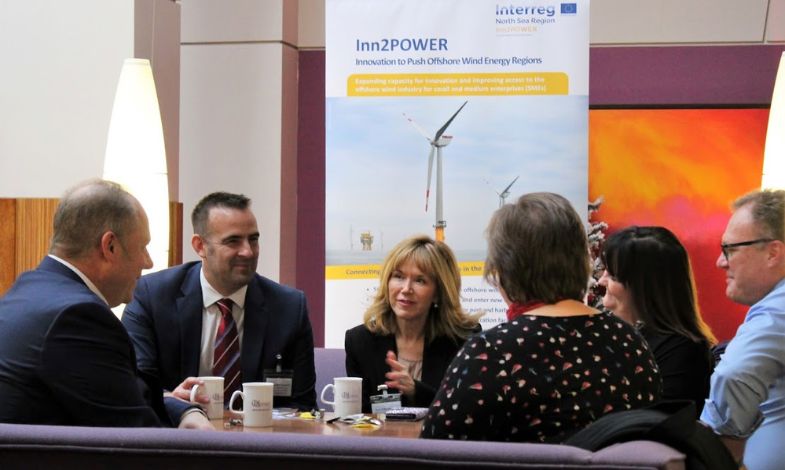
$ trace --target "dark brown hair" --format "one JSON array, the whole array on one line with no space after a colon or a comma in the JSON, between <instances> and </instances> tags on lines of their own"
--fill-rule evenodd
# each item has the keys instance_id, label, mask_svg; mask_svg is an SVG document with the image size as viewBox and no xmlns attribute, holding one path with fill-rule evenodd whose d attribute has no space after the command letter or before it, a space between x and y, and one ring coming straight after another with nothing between
<instances>
[{"instance_id":1,"label":"dark brown hair","mask_svg":"<svg viewBox=\"0 0 785 470\"><path fill-rule=\"evenodd\" d=\"M207 235L207 224L210 210L215 207L221 207L241 210L245 210L250 204L250 199L242 194L234 194L226 192L214 192L202 198L197 204L192 212L191 219L194 233L204 237Z\"/></svg>"},{"instance_id":2,"label":"dark brown hair","mask_svg":"<svg viewBox=\"0 0 785 470\"><path fill-rule=\"evenodd\" d=\"M674 333L711 346L716 343L715 337L700 316L694 279L688 254L675 235L666 228L657 226L643 227L632 226L615 233L606 240L601 258L608 272L629 291L637 316L646 326L659 333Z\"/></svg>"},{"instance_id":3,"label":"dark brown hair","mask_svg":"<svg viewBox=\"0 0 785 470\"><path fill-rule=\"evenodd\" d=\"M494 213L486 231L488 249L484 275L488 282L501 288L511 301L521 303L540 301L551 304L566 299L582 301L590 274L590 262L588 244L584 226L578 215L567 199L555 193L540 192L522 195L515 203L504 205Z\"/></svg>"}]
</instances>

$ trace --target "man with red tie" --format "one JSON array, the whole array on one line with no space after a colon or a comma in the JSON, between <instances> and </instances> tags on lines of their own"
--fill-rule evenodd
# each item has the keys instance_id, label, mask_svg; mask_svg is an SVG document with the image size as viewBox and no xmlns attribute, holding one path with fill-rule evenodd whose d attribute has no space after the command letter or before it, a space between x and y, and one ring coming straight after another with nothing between
<instances>
[{"instance_id":1,"label":"man with red tie","mask_svg":"<svg viewBox=\"0 0 785 470\"><path fill-rule=\"evenodd\" d=\"M188 399L190 382L180 385L189 376L224 376L226 403L233 391L239 389L243 382L272 381L276 383L274 405L310 409L315 407L313 341L305 297L302 292L276 283L256 273L259 251L259 230L247 196L217 191L206 196L195 207L192 214L193 231L192 246L201 259L142 277L136 287L132 302L127 305L122 319L136 348L138 368L160 378L164 387L178 397Z\"/></svg>"}]
</instances>

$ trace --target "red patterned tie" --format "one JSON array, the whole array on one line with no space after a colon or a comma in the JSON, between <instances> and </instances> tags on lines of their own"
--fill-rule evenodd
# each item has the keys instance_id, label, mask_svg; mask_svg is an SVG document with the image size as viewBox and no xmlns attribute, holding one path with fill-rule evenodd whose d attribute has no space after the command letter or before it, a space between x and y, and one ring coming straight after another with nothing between
<instances>
[{"instance_id":1,"label":"red patterned tie","mask_svg":"<svg viewBox=\"0 0 785 470\"><path fill-rule=\"evenodd\" d=\"M238 390L242 382L241 376L239 339L236 325L232 315L232 300L224 298L220 300L216 303L221 313L221 318L216 336L214 351L213 374L216 376L221 376L225 378L224 387L224 401L227 405L233 391Z\"/></svg>"}]
</instances>

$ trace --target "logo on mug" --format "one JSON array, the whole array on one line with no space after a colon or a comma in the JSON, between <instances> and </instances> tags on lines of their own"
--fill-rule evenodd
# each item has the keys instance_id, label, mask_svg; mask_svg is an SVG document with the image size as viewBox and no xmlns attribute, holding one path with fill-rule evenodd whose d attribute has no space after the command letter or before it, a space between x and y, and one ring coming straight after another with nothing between
<instances>
[{"instance_id":1,"label":"logo on mug","mask_svg":"<svg viewBox=\"0 0 785 470\"><path fill-rule=\"evenodd\" d=\"M260 400L256 399L253 399L251 404L253 408L261 408L262 406L262 404Z\"/></svg>"},{"instance_id":2,"label":"logo on mug","mask_svg":"<svg viewBox=\"0 0 785 470\"><path fill-rule=\"evenodd\" d=\"M213 393L212 398L213 401L222 401L222 398L219 393L215 392L217 393Z\"/></svg>"}]
</instances>

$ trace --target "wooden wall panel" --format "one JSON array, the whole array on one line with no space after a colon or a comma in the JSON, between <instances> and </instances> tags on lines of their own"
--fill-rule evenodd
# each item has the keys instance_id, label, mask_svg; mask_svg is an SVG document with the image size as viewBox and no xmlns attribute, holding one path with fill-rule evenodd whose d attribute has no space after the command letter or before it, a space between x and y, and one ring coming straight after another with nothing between
<instances>
[{"instance_id":1,"label":"wooden wall panel","mask_svg":"<svg viewBox=\"0 0 785 470\"><path fill-rule=\"evenodd\" d=\"M6 292L21 273L35 268L44 256L48 253L53 229L53 218L59 199L24 199L0 198L0 297ZM170 241L169 264L171 266L182 263L182 235L183 205L178 202L170 202Z\"/></svg>"},{"instance_id":2,"label":"wooden wall panel","mask_svg":"<svg viewBox=\"0 0 785 470\"><path fill-rule=\"evenodd\" d=\"M16 199L16 258L15 267L17 276L24 272L35 268L44 256L48 253L53 230L53 218L59 199Z\"/></svg>"},{"instance_id":3,"label":"wooden wall panel","mask_svg":"<svg viewBox=\"0 0 785 470\"><path fill-rule=\"evenodd\" d=\"M4 294L11 286L16 278L16 272L15 268L16 260L16 199L0 199L0 296Z\"/></svg>"},{"instance_id":4,"label":"wooden wall panel","mask_svg":"<svg viewBox=\"0 0 785 470\"><path fill-rule=\"evenodd\" d=\"M183 234L183 204L180 202L171 201L169 206L170 222L169 247L169 267L182 264L182 254L183 250L182 246Z\"/></svg>"}]
</instances>

